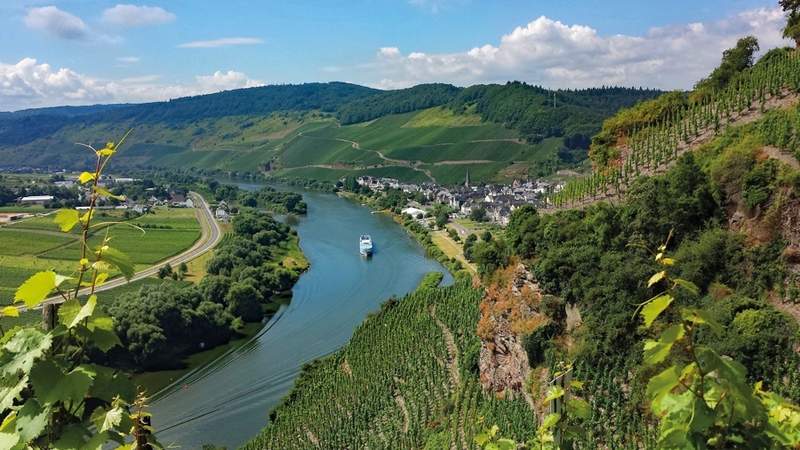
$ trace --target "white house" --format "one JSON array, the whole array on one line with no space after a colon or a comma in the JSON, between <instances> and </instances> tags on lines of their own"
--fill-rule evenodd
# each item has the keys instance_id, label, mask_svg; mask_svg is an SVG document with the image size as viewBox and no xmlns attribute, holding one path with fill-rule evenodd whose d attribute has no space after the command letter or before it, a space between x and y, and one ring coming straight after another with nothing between
<instances>
[{"instance_id":1,"label":"white house","mask_svg":"<svg viewBox=\"0 0 800 450\"><path fill-rule=\"evenodd\" d=\"M414 218L418 218L421 214L424 218L427 214L427 212L421 209L413 207L409 207L407 208L406 208L401 211L403 214L407 214Z\"/></svg>"},{"instance_id":2,"label":"white house","mask_svg":"<svg viewBox=\"0 0 800 450\"><path fill-rule=\"evenodd\" d=\"M50 195L41 195L37 196L27 196L19 198L19 203L24 204L31 204L42 205L46 203L50 202L54 200L54 196Z\"/></svg>"}]
</instances>

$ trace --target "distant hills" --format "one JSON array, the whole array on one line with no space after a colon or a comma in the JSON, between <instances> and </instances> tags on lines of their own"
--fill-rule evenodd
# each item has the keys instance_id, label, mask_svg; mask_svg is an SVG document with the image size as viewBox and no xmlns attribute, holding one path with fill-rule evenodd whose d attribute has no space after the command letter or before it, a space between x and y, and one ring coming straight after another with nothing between
<instances>
[{"instance_id":1,"label":"distant hills","mask_svg":"<svg viewBox=\"0 0 800 450\"><path fill-rule=\"evenodd\" d=\"M454 182L469 170L475 180L499 180L537 175L584 162L591 136L599 131L603 120L620 109L661 94L655 90L616 88L553 91L519 82L462 88L446 84L425 84L406 89L385 91L347 83L333 82L257 87L144 104L43 108L0 114L0 167L78 168L86 165L88 155L73 146L74 142L101 143L120 135L128 128L135 128L129 147L117 163L121 166L191 167L240 172L268 171L277 176L334 179L344 175L366 173L387 174L403 179Z\"/></svg>"}]
</instances>

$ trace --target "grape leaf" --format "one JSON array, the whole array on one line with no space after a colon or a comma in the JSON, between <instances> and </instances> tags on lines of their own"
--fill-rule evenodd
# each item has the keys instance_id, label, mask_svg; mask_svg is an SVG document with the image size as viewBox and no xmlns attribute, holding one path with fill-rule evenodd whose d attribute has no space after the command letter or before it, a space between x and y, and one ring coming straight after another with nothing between
<instances>
[{"instance_id":1,"label":"grape leaf","mask_svg":"<svg viewBox=\"0 0 800 450\"><path fill-rule=\"evenodd\" d=\"M673 325L662 332L658 340L646 340L644 346L644 362L649 365L657 364L663 361L669 354L675 342L684 337L684 328L680 325Z\"/></svg>"},{"instance_id":2,"label":"grape leaf","mask_svg":"<svg viewBox=\"0 0 800 450\"><path fill-rule=\"evenodd\" d=\"M73 328L86 318L91 316L95 308L97 299L96 295L91 295L85 304L81 306L80 302L77 299L73 298L63 303L59 309L58 314L61 323L69 329Z\"/></svg>"},{"instance_id":3,"label":"grape leaf","mask_svg":"<svg viewBox=\"0 0 800 450\"><path fill-rule=\"evenodd\" d=\"M649 381L646 389L648 397L652 398L652 406L656 413L659 409L658 407L662 399L674 389L679 384L680 371L674 364L657 375L653 376Z\"/></svg>"},{"instance_id":4,"label":"grape leaf","mask_svg":"<svg viewBox=\"0 0 800 450\"><path fill-rule=\"evenodd\" d=\"M79 175L78 180L79 180L81 184L85 184L95 179L95 175L91 173L84 171Z\"/></svg>"},{"instance_id":5,"label":"grape leaf","mask_svg":"<svg viewBox=\"0 0 800 450\"><path fill-rule=\"evenodd\" d=\"M16 291L15 296L15 301L23 301L28 308L32 308L36 306L44 300L52 290L56 288L56 274L52 271L43 271L35 274L26 280Z\"/></svg>"},{"instance_id":6,"label":"grape leaf","mask_svg":"<svg viewBox=\"0 0 800 450\"><path fill-rule=\"evenodd\" d=\"M662 312L671 304L674 299L671 295L666 294L657 297L645 304L645 305L642 309L641 314L645 322L645 326L649 328Z\"/></svg>"},{"instance_id":7,"label":"grape leaf","mask_svg":"<svg viewBox=\"0 0 800 450\"><path fill-rule=\"evenodd\" d=\"M118 250L110 247L107 247L102 250L102 259L107 262L115 266L123 275L126 279L130 280L134 274L134 267L129 257Z\"/></svg>"},{"instance_id":8,"label":"grape leaf","mask_svg":"<svg viewBox=\"0 0 800 450\"><path fill-rule=\"evenodd\" d=\"M35 398L27 399L25 405L18 411L16 429L20 436L21 442L29 442L38 437L47 426L49 417L49 407L42 407Z\"/></svg>"},{"instance_id":9,"label":"grape leaf","mask_svg":"<svg viewBox=\"0 0 800 450\"><path fill-rule=\"evenodd\" d=\"M79 220L79 214L77 210L71 209L62 209L57 212L55 216L54 221L60 228L62 232L68 232L72 230Z\"/></svg>"},{"instance_id":10,"label":"grape leaf","mask_svg":"<svg viewBox=\"0 0 800 450\"><path fill-rule=\"evenodd\" d=\"M657 273L652 276L651 277L648 282L648 287L650 287L657 283L666 277L666 271L662 271Z\"/></svg>"},{"instance_id":11,"label":"grape leaf","mask_svg":"<svg viewBox=\"0 0 800 450\"><path fill-rule=\"evenodd\" d=\"M0 360L0 374L5 375L14 375L19 372L28 373L33 365L34 361L41 356L51 347L52 341L52 337L34 328L23 328L13 335L13 337L2 347L6 352Z\"/></svg>"},{"instance_id":12,"label":"grape leaf","mask_svg":"<svg viewBox=\"0 0 800 450\"><path fill-rule=\"evenodd\" d=\"M37 394L38 399L46 404L52 404L59 401L80 401L85 397L93 381L95 373L85 366L79 366L66 374L50 360L44 360L35 365L31 371L31 382Z\"/></svg>"},{"instance_id":13,"label":"grape leaf","mask_svg":"<svg viewBox=\"0 0 800 450\"><path fill-rule=\"evenodd\" d=\"M0 310L0 314L2 314L2 316L9 317L19 317L19 311L16 307L12 306L8 306L1 309Z\"/></svg>"}]
</instances>

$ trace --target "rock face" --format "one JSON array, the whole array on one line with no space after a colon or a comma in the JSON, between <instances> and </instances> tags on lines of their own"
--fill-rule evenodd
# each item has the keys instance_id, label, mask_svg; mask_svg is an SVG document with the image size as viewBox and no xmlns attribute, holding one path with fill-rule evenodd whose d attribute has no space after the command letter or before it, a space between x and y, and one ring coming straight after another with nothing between
<instances>
[{"instance_id":1,"label":"rock face","mask_svg":"<svg viewBox=\"0 0 800 450\"><path fill-rule=\"evenodd\" d=\"M509 269L498 281L488 288L481 305L481 319L478 333L481 338L481 346L479 362L480 381L484 389L507 397L513 397L521 393L532 403L525 390L525 384L530 372L528 356L522 344L521 335L532 331L547 322L547 318L537 310L543 296L533 276L521 263Z\"/></svg>"}]
</instances>

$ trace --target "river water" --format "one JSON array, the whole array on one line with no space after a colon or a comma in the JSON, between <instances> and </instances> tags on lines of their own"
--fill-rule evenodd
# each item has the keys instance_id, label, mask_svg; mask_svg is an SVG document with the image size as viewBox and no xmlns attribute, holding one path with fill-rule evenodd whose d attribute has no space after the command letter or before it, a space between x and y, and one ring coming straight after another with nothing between
<instances>
[{"instance_id":1,"label":"river water","mask_svg":"<svg viewBox=\"0 0 800 450\"><path fill-rule=\"evenodd\" d=\"M382 214L373 214L366 208L331 194L302 191L309 213L296 225L302 250L312 265L295 286L291 303L277 314L251 341L209 365L194 372L160 394L151 406L157 436L162 444L173 444L192 449L208 444L235 448L255 436L266 425L269 413L290 390L302 365L336 350L348 341L357 325L391 295L400 296L413 290L428 271L444 272L448 283L451 277L440 264L424 255L422 248L398 225ZM375 244L375 254L369 261L358 254L358 236L364 233L370 234ZM239 184L244 189L258 189L259 185Z\"/></svg>"}]
</instances>

